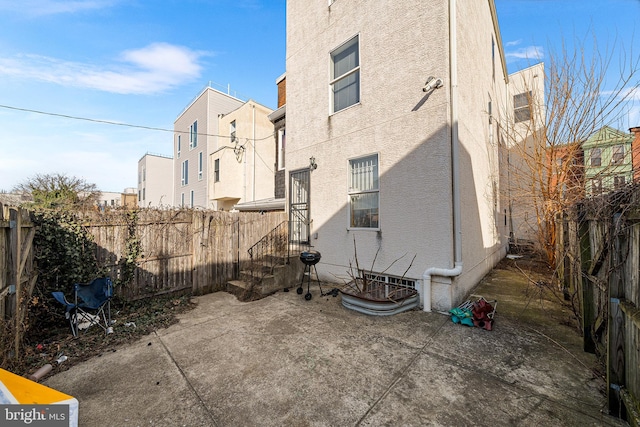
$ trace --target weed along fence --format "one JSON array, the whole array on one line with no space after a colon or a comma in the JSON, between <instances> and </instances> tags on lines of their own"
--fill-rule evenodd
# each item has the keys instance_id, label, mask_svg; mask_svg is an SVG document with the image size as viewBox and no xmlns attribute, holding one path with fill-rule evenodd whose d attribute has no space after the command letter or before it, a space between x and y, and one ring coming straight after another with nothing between
<instances>
[{"instance_id":1,"label":"weed along fence","mask_svg":"<svg viewBox=\"0 0 640 427\"><path fill-rule=\"evenodd\" d=\"M558 247L564 256L563 268L567 294L571 296L575 311L580 317L584 340L584 351L595 352L606 366L606 373L609 410L612 415L628 419L631 425L640 425L640 353L640 203L640 194L637 189L630 189L625 192L585 201L560 222L563 238L559 239Z\"/></svg>"},{"instance_id":2,"label":"weed along fence","mask_svg":"<svg viewBox=\"0 0 640 427\"><path fill-rule=\"evenodd\" d=\"M12 345L14 354L18 354L23 333L28 301L37 280L37 275L34 268L34 259L32 246L35 230L27 210L13 207L3 206L0 202L0 316L2 327L0 331L0 338L5 346ZM11 344L7 343L8 338L12 340Z\"/></svg>"},{"instance_id":3,"label":"weed along fence","mask_svg":"<svg viewBox=\"0 0 640 427\"><path fill-rule=\"evenodd\" d=\"M97 247L98 263L112 271L111 277L126 285L119 291L129 298L138 298L185 290L198 294L206 293L218 289L228 281L237 278L240 264L248 259L247 249L287 218L284 213L237 213L191 210L144 210L127 212L117 210L103 213L92 213L84 218L85 224Z\"/></svg>"}]
</instances>

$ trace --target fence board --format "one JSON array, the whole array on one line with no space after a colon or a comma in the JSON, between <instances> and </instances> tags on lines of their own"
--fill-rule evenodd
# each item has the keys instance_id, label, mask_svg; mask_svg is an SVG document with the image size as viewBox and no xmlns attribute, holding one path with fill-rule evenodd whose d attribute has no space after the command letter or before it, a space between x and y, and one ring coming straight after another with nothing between
<instances>
[{"instance_id":1,"label":"fence board","mask_svg":"<svg viewBox=\"0 0 640 427\"><path fill-rule=\"evenodd\" d=\"M638 413L640 388L640 215L627 204L611 210L608 218L597 211L577 211L568 225L569 231L563 246L571 260L568 280L570 289L582 280L584 285L575 289L579 300L580 314L586 330L591 324L592 337L585 331L585 350L590 349L589 339L594 338L598 354L603 355L606 363L608 400L610 413L628 419L632 425L640 425ZM599 214L590 216L584 213ZM600 208L605 205L601 200Z\"/></svg>"}]
</instances>

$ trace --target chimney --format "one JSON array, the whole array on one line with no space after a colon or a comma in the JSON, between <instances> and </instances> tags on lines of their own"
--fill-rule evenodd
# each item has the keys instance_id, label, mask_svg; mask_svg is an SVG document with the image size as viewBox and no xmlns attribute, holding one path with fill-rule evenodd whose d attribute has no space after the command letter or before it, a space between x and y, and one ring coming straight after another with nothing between
<instances>
[{"instance_id":1,"label":"chimney","mask_svg":"<svg viewBox=\"0 0 640 427\"><path fill-rule=\"evenodd\" d=\"M633 176L634 182L640 182L640 127L633 127L628 130L634 134L634 138L632 142L632 158Z\"/></svg>"}]
</instances>

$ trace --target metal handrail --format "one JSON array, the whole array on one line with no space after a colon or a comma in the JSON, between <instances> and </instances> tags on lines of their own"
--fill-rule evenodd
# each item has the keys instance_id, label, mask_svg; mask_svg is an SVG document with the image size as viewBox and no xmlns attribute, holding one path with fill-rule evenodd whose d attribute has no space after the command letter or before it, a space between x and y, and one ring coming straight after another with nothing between
<instances>
[{"instance_id":1,"label":"metal handrail","mask_svg":"<svg viewBox=\"0 0 640 427\"><path fill-rule=\"evenodd\" d=\"M258 285L267 274L271 274L275 266L284 265L289 262L289 234L288 221L283 221L248 249L249 259L249 268L251 275L251 287Z\"/></svg>"}]
</instances>

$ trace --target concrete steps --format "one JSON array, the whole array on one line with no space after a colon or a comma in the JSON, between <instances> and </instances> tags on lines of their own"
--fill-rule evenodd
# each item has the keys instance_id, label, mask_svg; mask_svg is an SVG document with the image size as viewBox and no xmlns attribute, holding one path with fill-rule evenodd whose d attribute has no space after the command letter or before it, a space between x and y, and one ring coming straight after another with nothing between
<instances>
[{"instance_id":1,"label":"concrete steps","mask_svg":"<svg viewBox=\"0 0 640 427\"><path fill-rule=\"evenodd\" d=\"M285 258L274 256L267 256L266 259L260 262L255 262L253 270L245 269L240 272L240 276L238 280L229 281L227 284L227 291L236 295L241 299L246 300L251 300L258 299L276 292L282 290L298 286L304 271L304 264L301 262L297 256L290 256L287 263Z\"/></svg>"}]
</instances>

